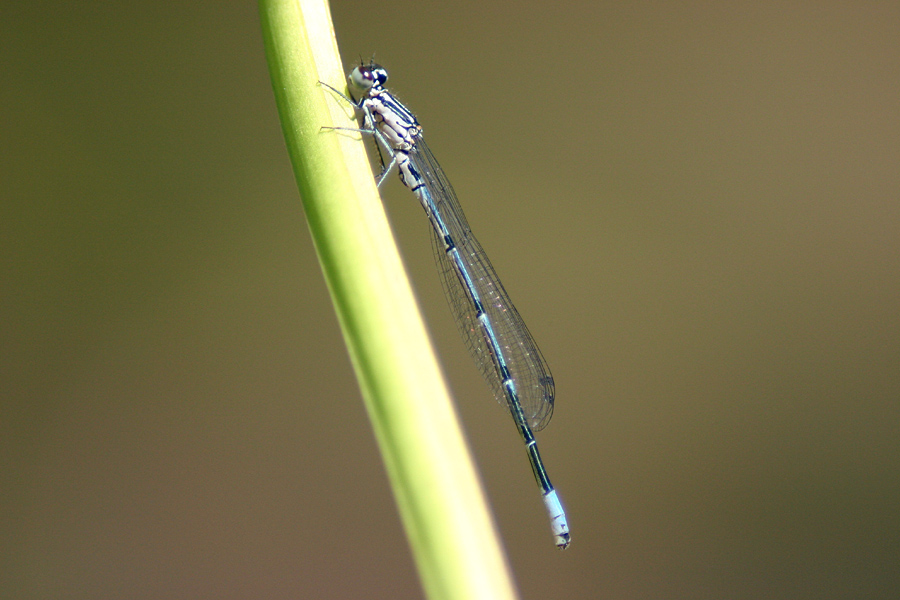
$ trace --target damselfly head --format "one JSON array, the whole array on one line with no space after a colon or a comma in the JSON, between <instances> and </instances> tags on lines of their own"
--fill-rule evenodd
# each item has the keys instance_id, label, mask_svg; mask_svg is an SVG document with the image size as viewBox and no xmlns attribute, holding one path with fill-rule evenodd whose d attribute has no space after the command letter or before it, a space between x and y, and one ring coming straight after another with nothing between
<instances>
[{"instance_id":1,"label":"damselfly head","mask_svg":"<svg viewBox=\"0 0 900 600\"><path fill-rule=\"evenodd\" d=\"M371 63L368 65L361 65L353 69L349 76L350 85L367 94L373 88L381 88L386 82L388 77L386 69L377 64Z\"/></svg>"}]
</instances>

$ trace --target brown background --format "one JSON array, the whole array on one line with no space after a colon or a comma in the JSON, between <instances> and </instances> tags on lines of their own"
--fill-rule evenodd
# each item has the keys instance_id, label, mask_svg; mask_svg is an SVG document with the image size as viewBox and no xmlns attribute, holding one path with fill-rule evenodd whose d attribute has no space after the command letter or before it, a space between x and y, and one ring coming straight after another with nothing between
<instances>
[{"instance_id":1,"label":"brown background","mask_svg":"<svg viewBox=\"0 0 900 600\"><path fill-rule=\"evenodd\" d=\"M524 452L508 416L496 407L457 336L430 255L428 225L414 198L393 178L384 188L387 209L444 363L524 598L704 599L896 597L900 576L900 44L898 3L759 3L437 2L336 2L333 11L345 64L374 54L391 72L393 90L418 113L477 233L552 366L558 387L557 415L540 438L545 460L569 512L574 543L565 554L555 551ZM253 2L6 3L2 11L0 282L0 461L0 597L27 599L218 598L416 598L421 592L310 241L282 140Z\"/></svg>"}]
</instances>

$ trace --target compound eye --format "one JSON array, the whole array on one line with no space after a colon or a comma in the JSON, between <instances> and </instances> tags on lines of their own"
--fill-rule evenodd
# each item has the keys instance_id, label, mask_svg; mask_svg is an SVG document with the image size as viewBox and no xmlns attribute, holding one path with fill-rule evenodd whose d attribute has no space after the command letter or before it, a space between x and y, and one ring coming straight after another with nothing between
<instances>
[{"instance_id":1,"label":"compound eye","mask_svg":"<svg viewBox=\"0 0 900 600\"><path fill-rule=\"evenodd\" d=\"M355 68L354 68L349 77L351 84L358 89L366 91L372 88L375 83L375 77L371 69L365 66L360 66Z\"/></svg>"},{"instance_id":2,"label":"compound eye","mask_svg":"<svg viewBox=\"0 0 900 600\"><path fill-rule=\"evenodd\" d=\"M353 69L349 76L350 82L354 87L365 92L369 91L374 87L382 87L388 78L386 70L378 64L371 63L368 65L361 65Z\"/></svg>"}]
</instances>

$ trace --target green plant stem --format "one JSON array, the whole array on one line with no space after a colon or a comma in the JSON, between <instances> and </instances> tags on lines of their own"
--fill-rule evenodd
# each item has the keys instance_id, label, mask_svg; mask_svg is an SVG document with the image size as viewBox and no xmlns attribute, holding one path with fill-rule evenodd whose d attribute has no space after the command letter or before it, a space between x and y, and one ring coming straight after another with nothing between
<instances>
[{"instance_id":1,"label":"green plant stem","mask_svg":"<svg viewBox=\"0 0 900 600\"><path fill-rule=\"evenodd\" d=\"M260 0L259 4L268 63L285 138L314 243L426 594L433 599L516 598L509 569L445 384L405 274L358 135L321 129L325 126L356 127L353 110L318 81L344 88L344 78L326 0ZM328 536L328 524L309 514L310 525Z\"/></svg>"}]
</instances>

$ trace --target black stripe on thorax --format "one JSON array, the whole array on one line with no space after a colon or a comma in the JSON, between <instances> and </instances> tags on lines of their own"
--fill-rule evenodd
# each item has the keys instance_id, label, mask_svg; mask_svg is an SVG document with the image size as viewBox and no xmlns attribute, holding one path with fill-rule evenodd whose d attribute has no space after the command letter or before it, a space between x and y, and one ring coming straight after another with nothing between
<instances>
[{"instance_id":1,"label":"black stripe on thorax","mask_svg":"<svg viewBox=\"0 0 900 600\"><path fill-rule=\"evenodd\" d=\"M389 94L382 94L378 99L384 107L401 117L406 122L410 124L410 127L418 125L416 118L407 108Z\"/></svg>"}]
</instances>

